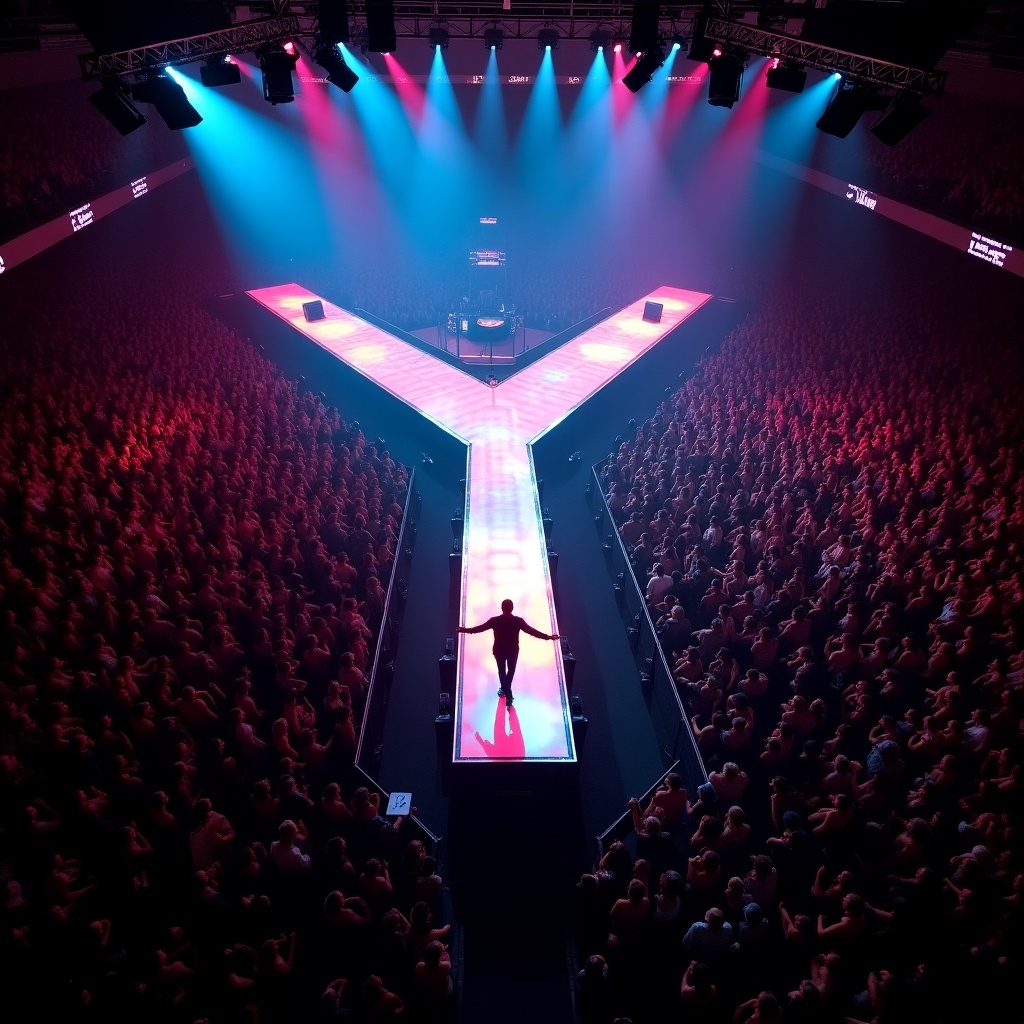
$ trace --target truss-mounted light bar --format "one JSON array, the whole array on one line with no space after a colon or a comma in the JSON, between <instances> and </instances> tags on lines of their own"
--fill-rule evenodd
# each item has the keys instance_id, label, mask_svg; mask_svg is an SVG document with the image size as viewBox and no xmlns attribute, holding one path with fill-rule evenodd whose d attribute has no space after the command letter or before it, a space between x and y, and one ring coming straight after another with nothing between
<instances>
[{"instance_id":1,"label":"truss-mounted light bar","mask_svg":"<svg viewBox=\"0 0 1024 1024\"><path fill-rule=\"evenodd\" d=\"M83 79L91 80L139 74L157 67L187 63L230 53L250 52L269 44L283 41L299 35L303 29L298 15L286 15L282 17L255 20L217 31L106 54L84 54L79 56Z\"/></svg>"},{"instance_id":2,"label":"truss-mounted light bar","mask_svg":"<svg viewBox=\"0 0 1024 1024\"><path fill-rule=\"evenodd\" d=\"M827 72L838 72L845 77L885 87L909 90L919 94L939 95L943 92L947 76L946 72L919 69L812 43L783 34L760 29L752 25L711 18L707 22L706 38L722 44L739 47L749 52L795 61L804 66Z\"/></svg>"}]
</instances>

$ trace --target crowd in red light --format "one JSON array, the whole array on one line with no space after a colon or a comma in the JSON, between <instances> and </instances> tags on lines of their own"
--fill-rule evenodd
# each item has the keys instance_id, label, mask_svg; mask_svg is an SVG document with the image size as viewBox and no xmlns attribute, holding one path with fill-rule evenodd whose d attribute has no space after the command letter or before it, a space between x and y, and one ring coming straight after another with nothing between
<instances>
[{"instance_id":1,"label":"crowd in red light","mask_svg":"<svg viewBox=\"0 0 1024 1024\"><path fill-rule=\"evenodd\" d=\"M253 348L201 310L192 296L219 273L168 244L169 263L124 287L94 280L70 288L60 309L43 309L28 290L8 305L0 360L6 393L0 418L0 749L2 939L12 1021L53 1013L72 1019L255 1020L333 1019L353 1007L369 1015L444 1003L450 970L441 928L431 922L442 892L436 865L406 819L385 821L379 797L354 770L353 759L371 659L408 485L408 473L333 409L285 378Z\"/></svg>"},{"instance_id":2,"label":"crowd in red light","mask_svg":"<svg viewBox=\"0 0 1024 1024\"><path fill-rule=\"evenodd\" d=\"M665 785L646 808L633 804L637 856L618 843L583 881L582 952L591 958L580 980L590 1020L608 1020L614 1007L638 1020L662 1020L668 1006L690 1019L752 1021L955 1019L969 1013L1010 1020L1018 962L1024 872L1017 834L1024 689L1024 513L1019 362L1012 347L993 344L977 359L987 329L975 311L914 307L911 316L884 299L871 315L842 299L784 295L755 314L611 457L604 470L607 492L661 633L710 781L689 795Z\"/></svg>"}]
</instances>

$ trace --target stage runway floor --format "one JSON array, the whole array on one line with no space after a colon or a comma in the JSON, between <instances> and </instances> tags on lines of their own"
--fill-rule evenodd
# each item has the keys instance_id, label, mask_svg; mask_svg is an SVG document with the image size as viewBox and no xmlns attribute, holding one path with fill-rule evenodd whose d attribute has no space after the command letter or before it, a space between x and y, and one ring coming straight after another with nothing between
<instances>
[{"instance_id":1,"label":"stage runway floor","mask_svg":"<svg viewBox=\"0 0 1024 1024\"><path fill-rule=\"evenodd\" d=\"M248 291L249 296L302 334L467 444L468 466L463 555L462 622L473 626L499 613L502 599L513 599L516 613L544 634L558 631L530 445L664 338L712 297L708 294L669 287L659 288L604 320L493 388L324 300L325 320L306 322L301 305L319 297L295 283ZM570 712L559 645L523 634L513 689L516 702L507 712L499 696L490 633L459 637L453 758L456 764L575 762ZM665 311L659 324L642 319L646 301L662 303ZM423 679L433 681L433 659Z\"/></svg>"}]
</instances>

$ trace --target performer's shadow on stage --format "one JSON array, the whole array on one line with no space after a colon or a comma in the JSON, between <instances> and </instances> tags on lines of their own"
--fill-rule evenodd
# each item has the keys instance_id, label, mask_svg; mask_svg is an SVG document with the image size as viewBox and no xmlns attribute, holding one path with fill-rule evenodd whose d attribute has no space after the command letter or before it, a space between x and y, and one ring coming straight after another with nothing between
<instances>
[{"instance_id":1,"label":"performer's shadow on stage","mask_svg":"<svg viewBox=\"0 0 1024 1024\"><path fill-rule=\"evenodd\" d=\"M508 708L509 732L505 731L505 707L503 698L498 698L495 714L493 732L493 742L483 738L478 731L473 734L489 758L512 759L521 759L525 757L525 743L517 712L515 707Z\"/></svg>"}]
</instances>

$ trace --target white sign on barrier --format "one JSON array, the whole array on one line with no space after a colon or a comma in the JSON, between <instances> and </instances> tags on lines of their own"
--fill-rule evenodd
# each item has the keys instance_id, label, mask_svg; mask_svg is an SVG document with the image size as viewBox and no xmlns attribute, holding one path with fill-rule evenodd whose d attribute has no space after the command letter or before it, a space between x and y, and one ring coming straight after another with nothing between
<instances>
[{"instance_id":1,"label":"white sign on barrier","mask_svg":"<svg viewBox=\"0 0 1024 1024\"><path fill-rule=\"evenodd\" d=\"M69 215L72 228L75 233L93 223L94 215L90 203L85 203L77 209L70 211Z\"/></svg>"}]
</instances>

